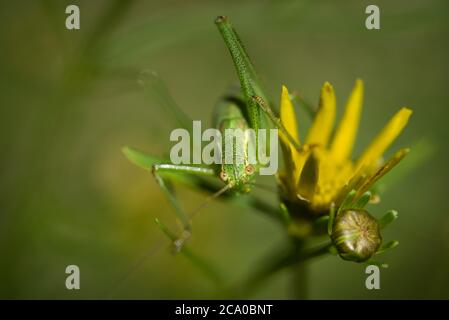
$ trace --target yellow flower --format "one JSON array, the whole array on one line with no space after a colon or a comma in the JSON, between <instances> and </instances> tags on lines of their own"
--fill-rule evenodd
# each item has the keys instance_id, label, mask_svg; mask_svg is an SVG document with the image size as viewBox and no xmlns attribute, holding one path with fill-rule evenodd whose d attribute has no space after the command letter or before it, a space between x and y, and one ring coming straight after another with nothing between
<instances>
[{"instance_id":1,"label":"yellow flower","mask_svg":"<svg viewBox=\"0 0 449 320\"><path fill-rule=\"evenodd\" d=\"M357 80L348 101L342 118L331 140L336 111L336 101L333 87L327 81L321 90L319 106L313 122L303 143L301 142L298 132L295 112L287 88L283 85L281 94L280 109L280 120L292 137L303 149L298 152L283 133L279 133L284 156L285 168L279 174L279 179L284 199L291 202L297 202L305 206L312 212L318 214L327 214L332 203L338 207L345 195L351 190L356 189L358 197L372 187L375 182L391 169L408 153L409 149L402 149L395 153L392 158L382 164L382 157L385 151L401 132L407 123L412 111L407 108L403 108L398 111L359 157L355 161L351 161L351 155L358 129L363 99L364 86L362 80Z\"/></svg>"}]
</instances>

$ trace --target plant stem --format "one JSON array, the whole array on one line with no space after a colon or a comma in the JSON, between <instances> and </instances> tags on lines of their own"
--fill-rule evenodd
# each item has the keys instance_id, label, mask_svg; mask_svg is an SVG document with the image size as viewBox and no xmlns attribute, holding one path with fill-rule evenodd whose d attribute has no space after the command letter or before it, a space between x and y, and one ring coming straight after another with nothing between
<instances>
[{"instance_id":1,"label":"plant stem","mask_svg":"<svg viewBox=\"0 0 449 320\"><path fill-rule=\"evenodd\" d=\"M308 295L307 266L307 261L304 260L297 263L296 265L292 266L292 271L291 294L293 299L302 300L306 300ZM297 252L302 252L304 249L304 241L296 243L296 248Z\"/></svg>"},{"instance_id":2,"label":"plant stem","mask_svg":"<svg viewBox=\"0 0 449 320\"><path fill-rule=\"evenodd\" d=\"M330 243L311 248L305 248L305 243L302 241L294 241L293 249L292 247L282 250L276 250L276 256L271 255L265 260L269 262L254 273L244 282L234 289L228 291L235 293L240 298L249 296L257 290L262 284L279 271L289 267L294 267L299 269L295 270L295 279L294 284L296 299L302 299L306 298L306 264L311 259L328 253L331 245Z\"/></svg>"}]
</instances>

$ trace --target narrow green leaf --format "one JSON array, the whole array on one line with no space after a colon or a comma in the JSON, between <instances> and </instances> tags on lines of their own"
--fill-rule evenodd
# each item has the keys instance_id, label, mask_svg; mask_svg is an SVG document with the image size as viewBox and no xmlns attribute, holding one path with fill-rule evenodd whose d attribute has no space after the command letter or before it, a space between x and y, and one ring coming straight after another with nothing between
<instances>
[{"instance_id":1,"label":"narrow green leaf","mask_svg":"<svg viewBox=\"0 0 449 320\"><path fill-rule=\"evenodd\" d=\"M395 153L394 155L365 180L359 188L357 193L357 197L367 191L378 181L385 175L389 172L410 152L410 148L403 148Z\"/></svg>"},{"instance_id":2,"label":"narrow green leaf","mask_svg":"<svg viewBox=\"0 0 449 320\"><path fill-rule=\"evenodd\" d=\"M133 163L138 166L147 170L151 171L152 165L158 162L160 160L156 158L145 154L133 148L126 146L122 148L122 150L123 154Z\"/></svg>"},{"instance_id":3,"label":"narrow green leaf","mask_svg":"<svg viewBox=\"0 0 449 320\"><path fill-rule=\"evenodd\" d=\"M376 255L379 254L386 252L398 246L399 245L399 241L394 240L392 241L391 241L382 245L376 253Z\"/></svg>"},{"instance_id":4,"label":"narrow green leaf","mask_svg":"<svg viewBox=\"0 0 449 320\"><path fill-rule=\"evenodd\" d=\"M410 149L411 151L409 155L398 165L387 175L383 177L380 181L376 183L379 192L384 193L390 188L394 186L400 182L405 176L413 174L414 171L422 167L425 171L425 165L429 166L431 162L430 161L435 155L438 149L438 145L430 138L422 138L411 145Z\"/></svg>"},{"instance_id":5,"label":"narrow green leaf","mask_svg":"<svg viewBox=\"0 0 449 320\"><path fill-rule=\"evenodd\" d=\"M359 197L356 201L353 206L354 209L362 209L367 205L371 198L372 194L370 191L367 191Z\"/></svg>"},{"instance_id":6,"label":"narrow green leaf","mask_svg":"<svg viewBox=\"0 0 449 320\"><path fill-rule=\"evenodd\" d=\"M351 190L346 196L343 201L338 210L336 215L337 217L339 213L344 210L351 206L351 205L356 194L356 192L355 190Z\"/></svg>"},{"instance_id":7,"label":"narrow green leaf","mask_svg":"<svg viewBox=\"0 0 449 320\"><path fill-rule=\"evenodd\" d=\"M379 221L379 225L381 229L383 229L388 225L394 221L398 218L398 212L395 210L389 210Z\"/></svg>"},{"instance_id":8,"label":"narrow green leaf","mask_svg":"<svg viewBox=\"0 0 449 320\"><path fill-rule=\"evenodd\" d=\"M175 124L191 132L192 128L192 121L188 115L180 108L171 94L169 90L162 79L157 72L150 70L143 70L139 75L138 79L138 83L141 87L145 89L145 92L149 94L151 98L156 100L157 104L161 107L164 112L168 113L170 117L174 120Z\"/></svg>"},{"instance_id":9,"label":"narrow green leaf","mask_svg":"<svg viewBox=\"0 0 449 320\"><path fill-rule=\"evenodd\" d=\"M316 108L310 103L303 98L299 93L295 92L291 94L290 93L290 98L293 103L299 108L303 108L306 112L309 117L313 120L316 114Z\"/></svg>"}]
</instances>

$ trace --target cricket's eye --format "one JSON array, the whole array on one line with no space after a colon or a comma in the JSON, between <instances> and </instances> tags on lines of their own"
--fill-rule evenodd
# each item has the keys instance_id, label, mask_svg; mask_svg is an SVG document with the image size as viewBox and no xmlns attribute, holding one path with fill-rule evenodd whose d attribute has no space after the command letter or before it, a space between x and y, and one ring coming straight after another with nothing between
<instances>
[{"instance_id":1,"label":"cricket's eye","mask_svg":"<svg viewBox=\"0 0 449 320\"><path fill-rule=\"evenodd\" d=\"M220 177L222 181L226 181L228 180L228 176L226 172L222 171L220 173Z\"/></svg>"},{"instance_id":2,"label":"cricket's eye","mask_svg":"<svg viewBox=\"0 0 449 320\"><path fill-rule=\"evenodd\" d=\"M254 170L255 171L253 166L251 165L247 165L245 168L245 172L247 175L251 175L254 174Z\"/></svg>"}]
</instances>

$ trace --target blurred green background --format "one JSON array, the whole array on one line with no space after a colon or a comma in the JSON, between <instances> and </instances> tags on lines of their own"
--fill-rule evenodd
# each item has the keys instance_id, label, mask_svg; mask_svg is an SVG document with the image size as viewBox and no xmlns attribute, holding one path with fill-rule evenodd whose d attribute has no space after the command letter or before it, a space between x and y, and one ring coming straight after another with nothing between
<instances>
[{"instance_id":1,"label":"blurred green background","mask_svg":"<svg viewBox=\"0 0 449 320\"><path fill-rule=\"evenodd\" d=\"M399 239L401 246L382 257L391 267L381 272L381 291L366 290L364 267L330 256L312 261L308 266L308 296L314 299L449 298L449 211L447 198L448 162L447 141L449 137L447 118L449 114L448 66L449 4L445 0L409 1L374 1L381 9L381 30L369 31L364 28L366 6L373 1L188 1L1 1L0 20L0 298L214 298L218 292L215 285L182 256L174 256L163 250L151 256L120 285L115 285L162 236L153 221L157 216L170 225L175 226L173 211L150 174L129 163L119 150L124 144L131 145L155 155L161 155L171 147L168 134L175 124L137 85L137 74L145 68L158 71L183 109L195 119L209 121L214 102L236 78L229 55L213 22L216 15L228 15L240 34L270 92L277 99L281 84L300 91L308 100L316 102L321 85L326 79L335 86L340 113L356 77L365 79L366 94L361 127L356 149L357 155L400 106L409 106L415 111L410 124L389 152L424 139L434 155L392 187L373 211L378 215L390 208L399 210L401 219L386 231L385 239ZM196 221L191 247L214 263L230 282L238 282L284 237L282 227L255 211L217 201L203 210ZM292 298L291 272L285 270L269 280L252 298ZM65 288L65 267L74 263L81 268L81 290L71 292ZM70 31L65 28L65 6L76 3L81 9L81 29ZM187 210L192 210L205 199L205 195L180 187L178 193ZM417 152L426 152L426 148L416 148Z\"/></svg>"}]
</instances>

